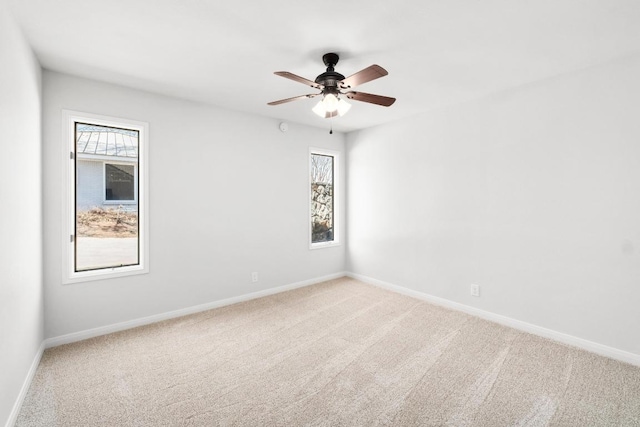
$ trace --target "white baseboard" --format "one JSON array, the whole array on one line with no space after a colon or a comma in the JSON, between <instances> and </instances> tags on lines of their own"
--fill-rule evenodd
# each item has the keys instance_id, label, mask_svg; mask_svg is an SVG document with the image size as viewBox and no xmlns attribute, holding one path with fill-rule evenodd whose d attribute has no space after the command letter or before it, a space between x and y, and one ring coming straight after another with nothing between
<instances>
[{"instance_id":1,"label":"white baseboard","mask_svg":"<svg viewBox=\"0 0 640 427\"><path fill-rule=\"evenodd\" d=\"M5 425L7 427L13 427L16 421L24 400L26 396L36 372L43 354L45 347L44 340L38 349L22 386L19 394L14 404L8 419Z\"/></svg>"},{"instance_id":2,"label":"white baseboard","mask_svg":"<svg viewBox=\"0 0 640 427\"><path fill-rule=\"evenodd\" d=\"M129 329L165 320L184 316L220 307L238 303L295 289L338 278L346 276L347 272L340 272L329 275L290 284L216 301L172 311L100 327L59 336L46 339L44 343L46 348L58 346Z\"/></svg>"},{"instance_id":3,"label":"white baseboard","mask_svg":"<svg viewBox=\"0 0 640 427\"><path fill-rule=\"evenodd\" d=\"M466 313L506 326L556 341L613 359L635 365L640 367L640 355L604 345L570 335L490 312L466 305L386 282L351 272L346 272L347 276L369 284L432 303L441 306Z\"/></svg>"}]
</instances>

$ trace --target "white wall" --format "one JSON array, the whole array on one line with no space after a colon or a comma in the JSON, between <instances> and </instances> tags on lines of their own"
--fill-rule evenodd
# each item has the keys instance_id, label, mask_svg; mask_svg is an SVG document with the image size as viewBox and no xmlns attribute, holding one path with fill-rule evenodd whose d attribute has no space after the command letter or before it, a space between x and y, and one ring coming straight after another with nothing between
<instances>
[{"instance_id":1,"label":"white wall","mask_svg":"<svg viewBox=\"0 0 640 427\"><path fill-rule=\"evenodd\" d=\"M634 56L511 90L481 100L347 135L349 270L362 275L520 320L640 355L640 95L640 56ZM471 283L481 284L481 298L470 297Z\"/></svg>"},{"instance_id":2,"label":"white wall","mask_svg":"<svg viewBox=\"0 0 640 427\"><path fill-rule=\"evenodd\" d=\"M0 88L0 199L2 203L0 210L0 370L0 425L6 425L34 359L38 356L43 337L42 258L41 163L41 135L40 131L41 81L40 68L4 2L0 1Z\"/></svg>"},{"instance_id":3,"label":"white wall","mask_svg":"<svg viewBox=\"0 0 640 427\"><path fill-rule=\"evenodd\" d=\"M338 273L344 271L345 245L313 251L308 249L309 204L308 181L308 148L313 145L344 152L344 135L292 124L285 134L278 129L278 121L45 71L43 78L44 173L46 338L53 337L126 321ZM63 154L67 144L61 140L62 108L147 122L150 127L149 157L150 185L150 274L62 286ZM250 274L257 271L260 281L252 283Z\"/></svg>"},{"instance_id":4,"label":"white wall","mask_svg":"<svg viewBox=\"0 0 640 427\"><path fill-rule=\"evenodd\" d=\"M83 184L76 189L77 207L80 210L86 210L103 206L105 197L104 170L105 166L103 161L82 160L78 160L76 166L76 172L78 176L78 180Z\"/></svg>"}]
</instances>

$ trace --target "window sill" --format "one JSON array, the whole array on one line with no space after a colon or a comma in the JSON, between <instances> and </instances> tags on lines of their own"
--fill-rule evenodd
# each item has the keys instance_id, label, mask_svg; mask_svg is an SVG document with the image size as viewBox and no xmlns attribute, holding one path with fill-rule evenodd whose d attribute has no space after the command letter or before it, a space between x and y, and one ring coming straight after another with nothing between
<instances>
[{"instance_id":1,"label":"window sill","mask_svg":"<svg viewBox=\"0 0 640 427\"><path fill-rule=\"evenodd\" d=\"M97 270L93 270L73 273L68 277L63 277L63 284L68 284L81 283L98 280L102 280L128 276L142 274L149 274L149 269L141 265L134 265L136 266L116 267L108 268Z\"/></svg>"},{"instance_id":2,"label":"window sill","mask_svg":"<svg viewBox=\"0 0 640 427\"><path fill-rule=\"evenodd\" d=\"M310 244L309 249L312 250L328 248L333 247L339 246L342 244L339 242L323 242L319 243L314 243Z\"/></svg>"}]
</instances>

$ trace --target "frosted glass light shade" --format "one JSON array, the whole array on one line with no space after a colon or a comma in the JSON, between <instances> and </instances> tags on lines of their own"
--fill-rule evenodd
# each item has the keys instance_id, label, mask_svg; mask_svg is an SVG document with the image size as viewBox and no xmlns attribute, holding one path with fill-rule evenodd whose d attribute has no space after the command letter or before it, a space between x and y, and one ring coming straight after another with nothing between
<instances>
[{"instance_id":1,"label":"frosted glass light shade","mask_svg":"<svg viewBox=\"0 0 640 427\"><path fill-rule=\"evenodd\" d=\"M323 102L325 106L327 112L334 112L337 110L339 101L338 98L334 95L330 93L331 94L328 94L324 97Z\"/></svg>"},{"instance_id":2,"label":"frosted glass light shade","mask_svg":"<svg viewBox=\"0 0 640 427\"><path fill-rule=\"evenodd\" d=\"M348 112L351 107L351 104L348 103L341 99L340 99L337 106L337 110L339 115L342 116Z\"/></svg>"},{"instance_id":3,"label":"frosted glass light shade","mask_svg":"<svg viewBox=\"0 0 640 427\"><path fill-rule=\"evenodd\" d=\"M322 100L316 104L312 110L312 111L320 117L323 118L325 118L326 113L326 109L324 105Z\"/></svg>"}]
</instances>

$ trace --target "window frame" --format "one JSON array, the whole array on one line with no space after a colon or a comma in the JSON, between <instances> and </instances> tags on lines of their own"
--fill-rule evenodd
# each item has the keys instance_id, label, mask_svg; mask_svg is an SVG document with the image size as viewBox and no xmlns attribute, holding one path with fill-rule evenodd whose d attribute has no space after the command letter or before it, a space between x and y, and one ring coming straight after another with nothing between
<instances>
[{"instance_id":1,"label":"window frame","mask_svg":"<svg viewBox=\"0 0 640 427\"><path fill-rule=\"evenodd\" d=\"M340 188L340 152L328 149L315 147L310 147L308 155L308 218L308 235L309 249L312 250L333 247L341 245L340 220L340 199L341 195ZM333 158L333 241L312 243L312 210L311 206L312 194L312 164L311 159L313 154L318 155L329 156Z\"/></svg>"},{"instance_id":2,"label":"window frame","mask_svg":"<svg viewBox=\"0 0 640 427\"><path fill-rule=\"evenodd\" d=\"M65 168L65 184L63 189L64 232L62 240L63 248L63 284L78 283L149 273L149 240L148 141L149 123L122 118L69 110L62 110L62 118L63 156ZM75 267L76 186L76 163L78 156L76 151L75 130L76 123L86 123L102 126L131 129L139 132L138 151L138 164L133 169L137 171L135 188L138 207L138 265L119 266L76 272ZM106 186L105 166L103 166L103 199L106 199ZM116 204L126 204L121 201L107 201ZM136 203L130 201L123 202Z\"/></svg>"}]
</instances>

